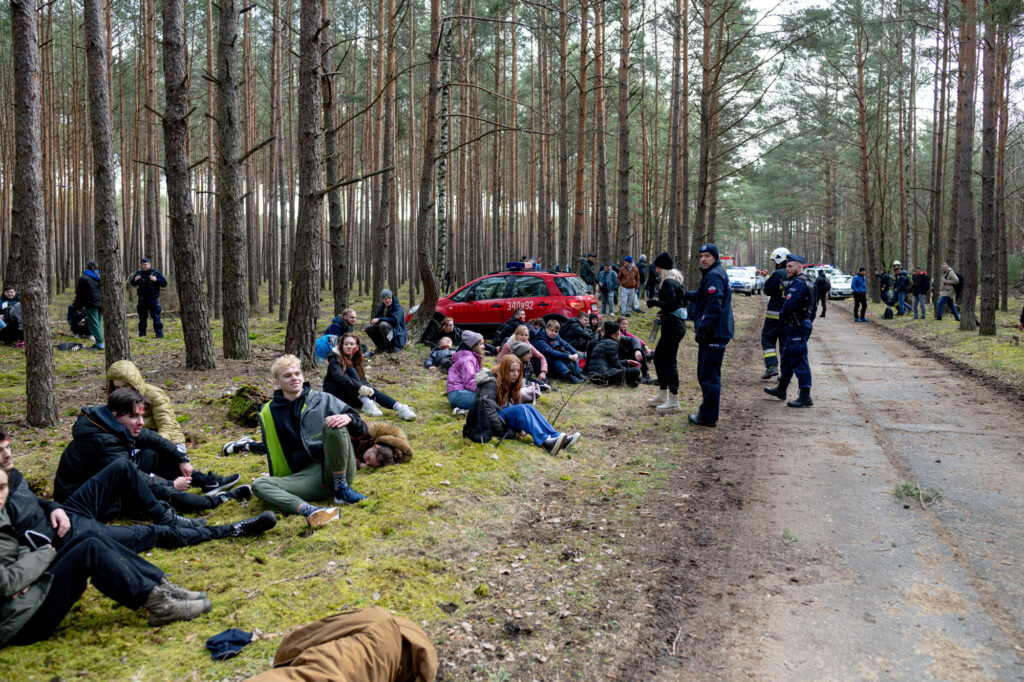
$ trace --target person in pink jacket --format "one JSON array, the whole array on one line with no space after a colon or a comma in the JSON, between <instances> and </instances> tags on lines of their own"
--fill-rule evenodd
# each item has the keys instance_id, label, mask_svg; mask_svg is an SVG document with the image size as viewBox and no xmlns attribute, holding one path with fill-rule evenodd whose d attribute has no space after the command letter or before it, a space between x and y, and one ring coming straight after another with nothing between
<instances>
[{"instance_id":1,"label":"person in pink jacket","mask_svg":"<svg viewBox=\"0 0 1024 682\"><path fill-rule=\"evenodd\" d=\"M530 331L528 326L524 324L517 327L514 333L504 344L498 354L496 359L500 362L504 356L512 353L511 344L518 342L525 343L530 346L530 353L532 369L537 379L542 382L546 381L548 366L545 356L541 353L529 342L530 336Z\"/></svg>"},{"instance_id":2,"label":"person in pink jacket","mask_svg":"<svg viewBox=\"0 0 1024 682\"><path fill-rule=\"evenodd\" d=\"M453 414L463 414L472 406L476 396L477 386L475 380L475 374L481 370L481 364L485 350L484 338L480 333L466 330L462 335L462 342L453 357L452 365L448 372L446 388L448 400L453 409Z\"/></svg>"}]
</instances>

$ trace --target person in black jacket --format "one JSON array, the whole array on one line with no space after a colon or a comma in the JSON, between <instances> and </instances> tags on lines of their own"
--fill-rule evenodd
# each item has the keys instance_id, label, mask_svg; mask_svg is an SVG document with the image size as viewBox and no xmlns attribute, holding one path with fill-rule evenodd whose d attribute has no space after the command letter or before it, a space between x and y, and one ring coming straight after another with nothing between
<instances>
[{"instance_id":1,"label":"person in black jacket","mask_svg":"<svg viewBox=\"0 0 1024 682\"><path fill-rule=\"evenodd\" d=\"M100 275L97 263L89 260L83 273L77 281L75 298L73 303L74 307L84 311L89 331L95 342L91 348L98 350L104 349L102 309L102 294L99 283Z\"/></svg>"},{"instance_id":2,"label":"person in black jacket","mask_svg":"<svg viewBox=\"0 0 1024 682\"><path fill-rule=\"evenodd\" d=\"M697 374L703 395L703 401L697 414L688 415L688 420L692 425L713 427L717 425L721 388L721 368L727 343L734 335L734 323L731 306L731 290L726 272L721 263L716 245L708 242L699 249L699 256L702 278L696 290L686 292L686 300L695 302L694 311L695 336L698 346Z\"/></svg>"},{"instance_id":3,"label":"person in black jacket","mask_svg":"<svg viewBox=\"0 0 1024 682\"><path fill-rule=\"evenodd\" d=\"M461 341L463 330L455 324L454 319L435 312L434 318L428 324L420 338L420 342L426 345L432 349L436 348L442 338L449 338L454 345Z\"/></svg>"},{"instance_id":4,"label":"person in black jacket","mask_svg":"<svg viewBox=\"0 0 1024 682\"><path fill-rule=\"evenodd\" d=\"M892 287L896 295L897 315L902 316L907 310L912 308L906 301L908 295L911 291L910 275L902 268L900 261L893 261L894 273L892 279L893 284Z\"/></svg>"},{"instance_id":5,"label":"person in black jacket","mask_svg":"<svg viewBox=\"0 0 1024 682\"><path fill-rule=\"evenodd\" d=\"M931 282L930 275L923 268L917 267L914 271L915 274L912 286L914 319L918 319L918 314L920 310L920 319L926 319L926 313L928 296L931 288Z\"/></svg>"},{"instance_id":6,"label":"person in black jacket","mask_svg":"<svg viewBox=\"0 0 1024 682\"><path fill-rule=\"evenodd\" d=\"M810 394L812 378L808 357L807 344L813 329L813 320L816 308L816 291L814 282L803 270L804 258L795 254L790 254L787 258L786 300L780 315L786 330L782 368L777 386L764 388L765 392L784 401L789 383L794 375L798 378L799 397L787 403L789 407L800 408L814 406Z\"/></svg>"},{"instance_id":7,"label":"person in black jacket","mask_svg":"<svg viewBox=\"0 0 1024 682\"><path fill-rule=\"evenodd\" d=\"M779 361L777 347L782 341L784 334L783 326L779 320L779 313L782 307L784 298L782 283L786 280L785 267L786 258L790 252L786 247L779 247L773 251L770 257L775 264L775 269L765 282L763 286L763 292L768 298L764 322L761 337L761 344L765 369L760 379L767 380L778 375L778 367Z\"/></svg>"},{"instance_id":8,"label":"person in black jacket","mask_svg":"<svg viewBox=\"0 0 1024 682\"><path fill-rule=\"evenodd\" d=\"M824 270L819 270L818 275L814 283L817 299L821 306L821 318L825 318L826 314L828 294L831 288L831 284L827 277Z\"/></svg>"},{"instance_id":9,"label":"person in black jacket","mask_svg":"<svg viewBox=\"0 0 1024 682\"><path fill-rule=\"evenodd\" d=\"M0 320L5 326L0 329L0 343L7 345L13 345L23 341L24 337L23 328L23 323L20 300L14 286L6 285L0 298Z\"/></svg>"},{"instance_id":10,"label":"person in black jacket","mask_svg":"<svg viewBox=\"0 0 1024 682\"><path fill-rule=\"evenodd\" d=\"M632 361L631 366L624 366L619 357L620 326L614 322L606 321L602 331L602 338L593 343L588 352L586 369L591 381L596 384L607 385L620 385L625 384L631 387L636 387L639 383L641 372L638 361Z\"/></svg>"},{"instance_id":11,"label":"person in black jacket","mask_svg":"<svg viewBox=\"0 0 1024 682\"><path fill-rule=\"evenodd\" d=\"M150 259L143 257L140 263L140 268L129 279L129 284L138 290L137 312L139 317L138 328L140 337L146 337L147 321L148 315L153 317L153 329L157 338L163 338L163 325L160 317L162 310L159 302L160 290L168 285L167 280L159 271L152 268Z\"/></svg>"},{"instance_id":12,"label":"person in black jacket","mask_svg":"<svg viewBox=\"0 0 1024 682\"><path fill-rule=\"evenodd\" d=\"M655 350L653 359L659 385L659 393L647 401L647 405L663 411L679 410L678 394L679 384L677 361L678 346L685 335L685 292L682 275L673 266L673 260L667 252L662 252L653 260L654 271L661 283L657 298L647 299L647 307L659 307L659 323L661 335Z\"/></svg>"},{"instance_id":13,"label":"person in black jacket","mask_svg":"<svg viewBox=\"0 0 1024 682\"><path fill-rule=\"evenodd\" d=\"M494 347L500 349L509 338L513 335L517 327L526 323L526 310L522 308L518 308L513 311L512 317L499 327L494 337L493 342ZM456 347L461 340L461 336L457 339L452 339Z\"/></svg>"},{"instance_id":14,"label":"person in black jacket","mask_svg":"<svg viewBox=\"0 0 1024 682\"><path fill-rule=\"evenodd\" d=\"M414 420L418 417L412 409L371 386L366 377L360 340L357 335L349 333L341 335L336 345L328 355L328 371L323 383L323 391L340 399L351 407L371 416L383 416L377 404L396 411L403 420Z\"/></svg>"},{"instance_id":15,"label":"person in black jacket","mask_svg":"<svg viewBox=\"0 0 1024 682\"><path fill-rule=\"evenodd\" d=\"M84 311L76 307L70 303L67 310L67 321L72 334L79 337L89 337L89 329Z\"/></svg>"}]
</instances>

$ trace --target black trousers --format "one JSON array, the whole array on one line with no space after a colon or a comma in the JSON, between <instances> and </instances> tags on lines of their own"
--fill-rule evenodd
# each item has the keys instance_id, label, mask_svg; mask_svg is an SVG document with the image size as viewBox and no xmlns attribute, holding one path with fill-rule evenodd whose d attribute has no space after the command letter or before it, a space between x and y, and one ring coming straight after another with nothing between
<instances>
[{"instance_id":1,"label":"black trousers","mask_svg":"<svg viewBox=\"0 0 1024 682\"><path fill-rule=\"evenodd\" d=\"M719 409L721 393L721 369L725 350L728 340L712 339L698 345L697 376L702 390L703 400L699 410L699 416L706 421L717 422L719 417Z\"/></svg>"},{"instance_id":2,"label":"black trousers","mask_svg":"<svg viewBox=\"0 0 1024 682\"><path fill-rule=\"evenodd\" d=\"M590 380L594 383L612 386L618 386L624 383L632 388L638 385L641 375L641 369L639 368L630 366L618 371L604 375L593 375Z\"/></svg>"},{"instance_id":3,"label":"black trousers","mask_svg":"<svg viewBox=\"0 0 1024 682\"><path fill-rule=\"evenodd\" d=\"M157 498L169 502L175 510L186 513L190 513L215 508L223 501L217 496L207 496L178 490L167 484L181 475L179 463L175 458L159 454L155 451L146 449L136 452L136 462L140 471L144 474L153 474L163 480L155 480L149 478L150 485Z\"/></svg>"},{"instance_id":4,"label":"black trousers","mask_svg":"<svg viewBox=\"0 0 1024 682\"><path fill-rule=\"evenodd\" d=\"M121 545L93 536L84 536L62 546L48 570L52 577L49 590L43 602L26 624L12 640L14 645L26 645L49 638L85 590L89 579L99 591L121 605L134 610L144 605L149 594L164 576L164 572Z\"/></svg>"},{"instance_id":5,"label":"black trousers","mask_svg":"<svg viewBox=\"0 0 1024 682\"><path fill-rule=\"evenodd\" d=\"M854 304L854 315L855 319L866 319L867 300L867 296L866 292L853 292Z\"/></svg>"},{"instance_id":6,"label":"black trousers","mask_svg":"<svg viewBox=\"0 0 1024 682\"><path fill-rule=\"evenodd\" d=\"M828 301L827 294L820 297L819 302L821 306L821 317L826 317L827 307L827 299Z\"/></svg>"},{"instance_id":7,"label":"black trousers","mask_svg":"<svg viewBox=\"0 0 1024 682\"><path fill-rule=\"evenodd\" d=\"M163 337L163 325L161 319L162 309L158 298L148 299L140 299L137 304L137 312L139 317L138 330L140 336L145 336L147 329L147 316L152 316L153 320L153 327L156 337L160 338Z\"/></svg>"},{"instance_id":8,"label":"black trousers","mask_svg":"<svg viewBox=\"0 0 1024 682\"><path fill-rule=\"evenodd\" d=\"M678 394L679 384L677 360L678 347L685 334L685 322L672 314L664 314L660 316L661 336L655 349L653 359L661 391L667 389L673 394Z\"/></svg>"},{"instance_id":9,"label":"black trousers","mask_svg":"<svg viewBox=\"0 0 1024 682\"><path fill-rule=\"evenodd\" d=\"M761 343L765 368L768 369L777 368L779 361L776 346L781 343L784 333L784 327L778 318L776 313L772 314L776 314L775 318L766 318L762 328Z\"/></svg>"},{"instance_id":10,"label":"black trousers","mask_svg":"<svg viewBox=\"0 0 1024 682\"><path fill-rule=\"evenodd\" d=\"M393 345L379 325L370 325L365 328L365 333L373 342L377 350L381 352L390 352L394 349Z\"/></svg>"}]
</instances>

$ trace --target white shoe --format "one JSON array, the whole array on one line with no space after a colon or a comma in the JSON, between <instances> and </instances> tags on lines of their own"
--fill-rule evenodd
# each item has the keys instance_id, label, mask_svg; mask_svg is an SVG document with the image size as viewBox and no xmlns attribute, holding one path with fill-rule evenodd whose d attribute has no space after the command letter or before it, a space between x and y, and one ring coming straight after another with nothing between
<instances>
[{"instance_id":1,"label":"white shoe","mask_svg":"<svg viewBox=\"0 0 1024 682\"><path fill-rule=\"evenodd\" d=\"M455 407L452 411L452 416L463 416L468 414L468 410L459 407Z\"/></svg>"},{"instance_id":2,"label":"white shoe","mask_svg":"<svg viewBox=\"0 0 1024 682\"><path fill-rule=\"evenodd\" d=\"M362 397L360 398L362 405L361 412L370 416L377 417L383 416L383 413L374 401L367 397Z\"/></svg>"},{"instance_id":3,"label":"white shoe","mask_svg":"<svg viewBox=\"0 0 1024 682\"><path fill-rule=\"evenodd\" d=\"M669 389L661 389L656 395L647 401L647 405L653 407L658 407L664 404L669 398Z\"/></svg>"},{"instance_id":4,"label":"white shoe","mask_svg":"<svg viewBox=\"0 0 1024 682\"><path fill-rule=\"evenodd\" d=\"M574 432L568 436L565 445L563 446L563 450L569 450L579 441L582 436L581 432Z\"/></svg>"},{"instance_id":5,"label":"white shoe","mask_svg":"<svg viewBox=\"0 0 1024 682\"><path fill-rule=\"evenodd\" d=\"M656 407L657 410L666 412L679 410L680 406L679 404L678 395L674 394L669 394L667 401L663 404Z\"/></svg>"},{"instance_id":6,"label":"white shoe","mask_svg":"<svg viewBox=\"0 0 1024 682\"><path fill-rule=\"evenodd\" d=\"M396 403L393 409L397 411L400 418L406 421L417 420L417 416L410 406L400 403Z\"/></svg>"}]
</instances>

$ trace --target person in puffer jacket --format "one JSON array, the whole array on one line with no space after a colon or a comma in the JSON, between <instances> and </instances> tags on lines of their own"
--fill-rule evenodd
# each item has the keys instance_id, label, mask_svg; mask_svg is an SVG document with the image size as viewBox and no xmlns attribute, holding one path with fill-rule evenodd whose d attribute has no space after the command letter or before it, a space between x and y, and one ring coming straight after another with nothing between
<instances>
[{"instance_id":1,"label":"person in puffer jacket","mask_svg":"<svg viewBox=\"0 0 1024 682\"><path fill-rule=\"evenodd\" d=\"M484 337L479 333L467 330L463 332L462 342L453 357L452 365L449 369L446 384L446 392L449 403L453 408L453 414L463 414L471 408L476 397L477 386L474 377L480 370L485 351Z\"/></svg>"}]
</instances>

